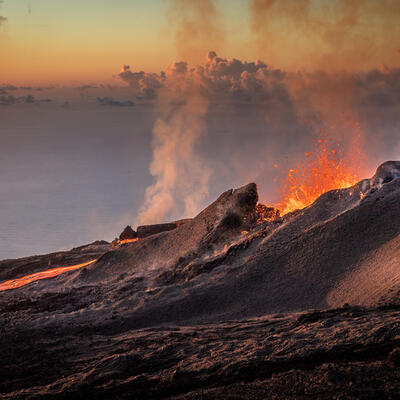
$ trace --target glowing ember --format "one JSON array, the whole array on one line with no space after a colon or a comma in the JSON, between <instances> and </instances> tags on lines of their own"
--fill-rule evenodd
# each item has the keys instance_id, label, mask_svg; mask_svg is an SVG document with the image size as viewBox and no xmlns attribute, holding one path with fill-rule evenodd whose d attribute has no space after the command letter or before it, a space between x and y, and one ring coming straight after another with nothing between
<instances>
[{"instance_id":1,"label":"glowing ember","mask_svg":"<svg viewBox=\"0 0 400 400\"><path fill-rule=\"evenodd\" d=\"M94 263L98 260L96 259L87 262L71 266L60 267L46 270L44 271L29 275L20 278L7 281L0 284L0 291L2 291L19 288L32 282L39 280L51 278L59 275L63 273L81 268L89 265Z\"/></svg>"},{"instance_id":2,"label":"glowing ember","mask_svg":"<svg viewBox=\"0 0 400 400\"><path fill-rule=\"evenodd\" d=\"M131 243L135 242L139 240L139 238L123 239L121 240L117 238L115 238L111 243L111 248L117 248L122 245L124 244Z\"/></svg>"},{"instance_id":3,"label":"glowing ember","mask_svg":"<svg viewBox=\"0 0 400 400\"><path fill-rule=\"evenodd\" d=\"M272 207L269 207L262 203L258 203L256 206L256 213L257 223L265 222L269 222L275 219L280 217L280 212L279 210Z\"/></svg>"},{"instance_id":4,"label":"glowing ember","mask_svg":"<svg viewBox=\"0 0 400 400\"><path fill-rule=\"evenodd\" d=\"M127 243L130 243L135 242L139 240L139 238L135 238L133 239L129 239L119 240L118 243L120 245Z\"/></svg>"},{"instance_id":5,"label":"glowing ember","mask_svg":"<svg viewBox=\"0 0 400 400\"><path fill-rule=\"evenodd\" d=\"M319 131L317 140L315 142L313 151L309 153L305 153L306 160L288 171L287 177L283 181L281 189L281 199L275 207L281 210L281 214L286 214L295 210L304 208L312 204L319 196L328 191L335 189L341 189L351 187L359 181L359 177L355 174L353 165L346 163L343 155L343 151L339 144L334 142L325 134ZM359 128L359 124L355 125Z\"/></svg>"}]
</instances>

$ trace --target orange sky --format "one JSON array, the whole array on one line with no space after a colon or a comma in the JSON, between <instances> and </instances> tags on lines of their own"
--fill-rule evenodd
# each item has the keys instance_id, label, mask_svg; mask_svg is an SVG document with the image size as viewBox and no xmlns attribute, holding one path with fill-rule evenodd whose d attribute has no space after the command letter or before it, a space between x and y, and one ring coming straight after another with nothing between
<instances>
[{"instance_id":1,"label":"orange sky","mask_svg":"<svg viewBox=\"0 0 400 400\"><path fill-rule=\"evenodd\" d=\"M400 45L400 2L389 0L275 0L149 0L145 2L137 0L94 0L65 2L61 0L4 0L1 4L0 15L8 20L0 19L0 83L29 84L64 84L82 82L103 82L111 80L122 64L128 64L135 70L159 71L172 62L183 58L194 63L202 59L208 50L216 50L221 56L252 60L260 59L276 67L293 70L308 68L366 70L384 64L393 67L400 66L400 56L398 52Z\"/></svg>"}]
</instances>

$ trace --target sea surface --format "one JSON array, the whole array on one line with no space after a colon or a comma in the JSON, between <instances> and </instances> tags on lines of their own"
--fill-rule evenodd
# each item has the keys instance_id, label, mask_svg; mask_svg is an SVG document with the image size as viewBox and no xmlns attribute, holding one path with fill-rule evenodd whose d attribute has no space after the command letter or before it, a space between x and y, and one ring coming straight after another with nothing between
<instances>
[{"instance_id":1,"label":"sea surface","mask_svg":"<svg viewBox=\"0 0 400 400\"><path fill-rule=\"evenodd\" d=\"M128 224L136 227L138 211L144 202L146 188L155 181L149 169L153 158L153 128L157 118L169 118L170 114L161 112L154 103L137 101L134 107L102 106L96 99L97 93L87 94L69 89L68 96L73 92L73 101L56 100L44 103L0 106L0 260L65 250L101 239L112 241ZM183 157L189 164L194 157L194 169L198 160L209 169L208 188L197 207L198 212L226 190L252 182L257 182L260 201L272 205L279 199L279 181L274 178L290 167L296 166L306 152L312 149L315 131L300 121L292 118L269 122L265 108L246 105L228 107L223 104L218 107L212 106L200 124L205 129L193 141L193 147L188 154L186 146L192 141L172 142L167 158ZM370 147L370 156L366 152L367 172L360 166L360 178L371 176L378 164L389 159L398 159L398 128L399 118L392 115L385 126L386 138L380 149L374 144L375 125L366 122L361 125L374 128L372 133L366 131L364 151ZM185 135L192 134L191 122L197 118L172 118ZM187 174L186 182L176 182L174 201L182 201L179 186L193 187L191 176ZM379 111L367 114L380 121L382 116ZM130 92L122 92L117 98L130 99ZM185 215L183 209L179 219L196 215Z\"/></svg>"},{"instance_id":2,"label":"sea surface","mask_svg":"<svg viewBox=\"0 0 400 400\"><path fill-rule=\"evenodd\" d=\"M73 102L63 106L63 101L35 104L18 104L11 106L0 106L0 259L13 258L64 250L100 239L111 241L129 224L135 225L138 210L144 201L146 188L154 182L149 170L152 159L152 133L154 124L159 115L154 105L139 102L133 107L111 107L99 105L94 94L83 98L77 93ZM259 191L270 198L272 193L264 181L273 182L265 172L265 162L272 164L277 153L268 139L263 110L250 111L247 107L228 111L223 108L218 111L211 109L207 116L206 129L196 143L193 152L203 158L212 172L210 176L208 196L204 197L204 204L199 205L199 211L223 191L255 180L259 185ZM186 130L190 134L191 124L177 128ZM185 156L180 147L176 153ZM177 182L184 185L191 182ZM181 218L190 216L181 214Z\"/></svg>"},{"instance_id":3,"label":"sea surface","mask_svg":"<svg viewBox=\"0 0 400 400\"><path fill-rule=\"evenodd\" d=\"M13 258L67 249L99 239L111 240L120 233L122 228L133 221L135 214L143 199L146 186L152 182L148 167L151 160L151 133L153 121L152 111L143 106L134 108L92 107L85 106L64 108L58 106L28 105L0 107L0 259Z\"/></svg>"}]
</instances>

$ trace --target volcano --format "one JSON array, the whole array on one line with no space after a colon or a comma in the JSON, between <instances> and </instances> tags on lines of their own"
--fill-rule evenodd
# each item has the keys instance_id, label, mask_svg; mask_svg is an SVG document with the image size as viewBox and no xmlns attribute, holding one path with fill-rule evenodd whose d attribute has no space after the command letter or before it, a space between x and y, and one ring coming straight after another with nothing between
<instances>
[{"instance_id":1,"label":"volcano","mask_svg":"<svg viewBox=\"0 0 400 400\"><path fill-rule=\"evenodd\" d=\"M124 231L117 247L101 241L65 252L0 262L1 355L0 392L3 399L91 399L266 399L397 398L400 390L400 300L400 162L389 161L379 166L373 178L363 180L350 187L326 192L305 208L280 215L279 211L258 203L257 185L253 183L226 192L194 218L158 225L149 225ZM9 283L56 267L59 273L45 279L31 279L14 290ZM62 271L73 262L80 267Z\"/></svg>"}]
</instances>

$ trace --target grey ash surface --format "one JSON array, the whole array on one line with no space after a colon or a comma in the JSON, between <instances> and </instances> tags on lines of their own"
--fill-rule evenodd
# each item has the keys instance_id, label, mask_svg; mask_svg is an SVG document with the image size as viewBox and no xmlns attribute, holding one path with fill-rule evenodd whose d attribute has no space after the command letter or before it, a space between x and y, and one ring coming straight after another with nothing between
<instances>
[{"instance_id":1,"label":"grey ash surface","mask_svg":"<svg viewBox=\"0 0 400 400\"><path fill-rule=\"evenodd\" d=\"M35 282L19 289L0 293L0 398L9 399L95 398L100 399L355 399L400 398L400 264L400 163L390 162L379 167L375 176L347 189L327 192L308 208L274 220L257 223L254 212L257 201L256 185L250 184L237 190L229 190L197 216L171 230L152 235L110 251L107 244L101 243L50 256L62 262L99 258L98 262L84 269L66 273L52 279ZM48 262L49 255L0 262L0 276L5 280L31 273Z\"/></svg>"}]
</instances>

